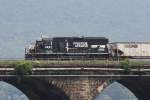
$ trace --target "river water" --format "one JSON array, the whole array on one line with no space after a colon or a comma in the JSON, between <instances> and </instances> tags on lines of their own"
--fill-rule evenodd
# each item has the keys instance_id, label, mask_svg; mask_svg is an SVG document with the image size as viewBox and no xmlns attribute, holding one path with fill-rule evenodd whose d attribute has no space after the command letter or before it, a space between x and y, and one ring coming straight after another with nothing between
<instances>
[{"instance_id":1,"label":"river water","mask_svg":"<svg viewBox=\"0 0 150 100\"><path fill-rule=\"evenodd\" d=\"M109 86L105 88L107 89L104 89L102 93L98 95L96 99L94 100L138 100L136 96L135 98L135 95L128 89L122 85L116 82L113 83Z\"/></svg>"}]
</instances>

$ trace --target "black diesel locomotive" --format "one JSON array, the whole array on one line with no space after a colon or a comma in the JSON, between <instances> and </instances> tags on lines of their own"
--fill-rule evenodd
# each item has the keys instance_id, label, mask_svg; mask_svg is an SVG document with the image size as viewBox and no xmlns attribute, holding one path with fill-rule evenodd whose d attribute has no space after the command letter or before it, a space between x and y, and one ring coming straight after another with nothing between
<instances>
[{"instance_id":1,"label":"black diesel locomotive","mask_svg":"<svg viewBox=\"0 0 150 100\"><path fill-rule=\"evenodd\" d=\"M60 58L103 58L108 57L109 53L108 52L107 43L108 45L108 39L103 37L55 37L53 38L43 38L40 40L36 40L36 42L35 43L30 45L25 51L25 59L43 59Z\"/></svg>"}]
</instances>

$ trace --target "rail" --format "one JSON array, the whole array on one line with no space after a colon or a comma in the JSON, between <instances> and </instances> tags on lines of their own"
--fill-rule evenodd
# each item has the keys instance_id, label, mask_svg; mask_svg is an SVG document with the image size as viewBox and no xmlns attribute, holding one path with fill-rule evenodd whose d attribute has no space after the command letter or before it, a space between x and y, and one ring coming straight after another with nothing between
<instances>
[{"instance_id":1,"label":"rail","mask_svg":"<svg viewBox=\"0 0 150 100\"><path fill-rule=\"evenodd\" d=\"M149 75L27 75L27 77L150 77L150 73ZM0 75L0 77L17 77L17 75Z\"/></svg>"},{"instance_id":2,"label":"rail","mask_svg":"<svg viewBox=\"0 0 150 100\"><path fill-rule=\"evenodd\" d=\"M79 71L81 70L84 71L82 70L86 71L84 70L90 71L88 70L93 71L124 71L124 69L118 68L32 68L32 71L61 71L66 70L64 71L69 70L73 70L74 71L78 70ZM134 69L130 69L130 72L140 72L138 71L143 72L145 72L150 71L150 69L146 69L142 68L141 69L135 68ZM16 69L12 68L0 68L0 71L13 71Z\"/></svg>"}]
</instances>

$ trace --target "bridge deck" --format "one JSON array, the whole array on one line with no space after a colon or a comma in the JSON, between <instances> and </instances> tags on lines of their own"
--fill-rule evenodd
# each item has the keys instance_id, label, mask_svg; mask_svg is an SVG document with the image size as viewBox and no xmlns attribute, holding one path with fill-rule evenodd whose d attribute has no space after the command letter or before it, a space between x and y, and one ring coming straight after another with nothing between
<instances>
[{"instance_id":1,"label":"bridge deck","mask_svg":"<svg viewBox=\"0 0 150 100\"><path fill-rule=\"evenodd\" d=\"M27 62L31 62L32 66L33 64L32 72L33 70L33 75L48 75L52 74L52 75L56 74L69 75L67 74L80 75L123 75L125 70L124 68L123 70L121 63L123 62L121 61L117 62L119 61L100 60L75 60L61 61L57 60L59 61L24 61ZM130 61L129 65L128 65L130 69L130 74L134 75L138 72L142 73L144 75L150 75L150 63L148 60L147 62L141 61L142 62L136 61ZM13 75L14 68L16 63L18 62L18 60L13 61L9 60L10 61L0 61L0 75Z\"/></svg>"},{"instance_id":2,"label":"bridge deck","mask_svg":"<svg viewBox=\"0 0 150 100\"><path fill-rule=\"evenodd\" d=\"M0 67L13 67L13 65L14 65L18 62L20 61L29 62L35 67L43 67L41 66L50 67L65 67L63 66L68 67L72 66L74 67L78 66L78 67L82 66L93 67L108 67L106 66L117 68L121 65L122 62L125 62L122 60L118 61L106 60L63 60L65 61L59 60L0 60ZM142 66L143 69L143 67L145 68L149 68L150 64L150 60L130 60L129 65L134 67L134 66L138 67L136 66Z\"/></svg>"}]
</instances>

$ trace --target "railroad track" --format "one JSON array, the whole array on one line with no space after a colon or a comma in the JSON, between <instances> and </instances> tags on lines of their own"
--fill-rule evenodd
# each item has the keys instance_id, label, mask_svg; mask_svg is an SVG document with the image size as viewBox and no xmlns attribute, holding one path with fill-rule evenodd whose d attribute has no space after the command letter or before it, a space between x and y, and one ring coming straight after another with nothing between
<instances>
[{"instance_id":1,"label":"railroad track","mask_svg":"<svg viewBox=\"0 0 150 100\"><path fill-rule=\"evenodd\" d=\"M73 68L69 67L71 68L32 68L33 71L65 71L63 70L67 71L66 70L78 71L82 70L87 71L124 71L124 69L118 68L86 68L88 67L82 68ZM150 72L150 68L148 69L143 68L139 69L138 68L134 68L129 70L132 72L140 72L138 71L145 72ZM0 68L0 71L13 71L16 69L12 68Z\"/></svg>"},{"instance_id":2,"label":"railroad track","mask_svg":"<svg viewBox=\"0 0 150 100\"><path fill-rule=\"evenodd\" d=\"M114 68L119 69L117 68L122 68L122 66L120 65L105 65L91 64L63 64L65 65L57 64L52 65L54 64L47 64L45 65L33 65L33 68L61 68L59 69L64 68L71 68L69 67L74 68L90 68L88 69L92 68L90 69L95 68ZM139 66L141 65L137 66L139 65L129 65L128 67L132 69L143 69L141 68L146 69L150 69L150 65L145 65ZM16 66L14 65L0 65L0 68L13 68Z\"/></svg>"}]
</instances>

